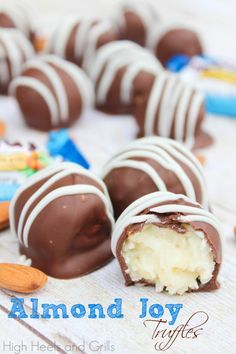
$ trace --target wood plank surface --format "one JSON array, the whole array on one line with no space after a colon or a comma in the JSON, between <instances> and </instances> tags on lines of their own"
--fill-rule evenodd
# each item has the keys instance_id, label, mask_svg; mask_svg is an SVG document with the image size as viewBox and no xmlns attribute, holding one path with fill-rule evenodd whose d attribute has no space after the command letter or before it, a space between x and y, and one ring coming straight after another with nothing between
<instances>
[{"instance_id":1,"label":"wood plank surface","mask_svg":"<svg viewBox=\"0 0 236 354\"><path fill-rule=\"evenodd\" d=\"M162 294L156 294L153 288L125 287L117 264L115 260L105 267L87 276L73 280L63 281L50 278L49 282L45 289L36 294L41 303L66 303L69 309L73 304L80 303L86 305L90 303L101 303L106 307L117 298L122 298L125 317L121 319L90 319L86 318L78 319L29 319L19 322L7 318L6 311L11 309L10 293L0 291L1 316L0 323L4 324L1 328L0 339L11 338L11 330L16 333L14 340L18 341L22 338L27 342L36 337L43 343L56 343L60 353L69 345L80 347L82 352L89 353L95 352L89 347L96 341L105 346L109 343L115 346L115 352L120 354L133 353L142 354L145 347L148 353L155 353L154 347L155 341L152 340L152 328L146 328L139 317L140 309L139 299L143 297L149 298L150 303L159 303L163 305L170 303L183 303L184 307L181 313L181 322L185 320L195 311L206 311L210 318L203 331L202 335L195 341L176 340L175 346L167 352L173 354L187 354L190 350L197 354L203 354L203 348L210 348L210 353L220 354L224 353L235 354L236 350L235 337L235 314L232 310L236 293L235 273L236 261L236 246L233 234L233 227L235 223L236 202L234 197L236 193L235 177L236 173L235 140L236 122L222 118L208 117L206 128L214 133L216 140L215 146L203 152L206 158L205 168L212 207L215 213L224 224L225 231L224 248L224 260L221 275L221 290L211 293L187 294L181 297ZM81 122L79 129L74 128L72 133L83 150L93 164L97 171L115 149L120 147L132 138L135 131L132 119L128 117L109 119L100 114L88 112ZM31 131L26 129L12 107L10 100L4 100L0 106L7 113L9 139L16 139L20 131L20 136L29 139L33 136ZM8 230L0 235L1 262L19 261L17 242ZM37 141L42 142L47 138L45 134L36 133ZM224 339L224 352L221 346L222 331L227 331L227 335ZM31 307L30 296L26 296L27 312ZM96 129L90 122L97 119ZM100 138L104 131L110 133ZM93 143L88 145L88 135ZM113 144L110 150L112 140Z\"/></svg>"},{"instance_id":2,"label":"wood plank surface","mask_svg":"<svg viewBox=\"0 0 236 354\"><path fill-rule=\"evenodd\" d=\"M84 305L91 303L102 303L105 308L117 298L122 298L124 319L91 319L87 318L51 319L9 319L7 315L11 307L11 297L19 295L6 291L0 290L0 353L14 353L14 348L3 347L3 343L24 344L28 353L38 352L69 353L111 353L113 346L115 354L152 354L157 352L154 348L155 342L152 338L153 329L151 325L145 326L139 317L140 309L140 298L148 298L150 303L158 303L164 306L169 303L182 303L183 305L178 323L184 323L195 311L205 311L209 316L209 320L204 327L200 336L194 340L186 340L178 338L167 352L169 354L236 354L236 321L235 310L236 288L236 243L233 233L233 228L236 222L236 121L224 118L208 117L205 126L215 138L215 145L201 153L206 157L205 169L212 208L214 212L224 225L223 254L223 264L220 276L221 289L211 293L198 293L181 296L169 296L165 294L158 294L151 288L132 287L126 288L117 263L115 260L103 268L87 276L81 278L65 281L50 278L47 287L33 296L39 298L40 303L64 303L69 307L79 302ZM137 130L132 117L107 117L101 113L88 111L71 131L72 136L92 164L94 171L99 172L106 160L118 149L134 138ZM157 2L174 11L178 7L184 9L184 13L201 27L209 44L210 52L225 56L236 56L236 49L233 44L234 23L236 4L232 1L208 1L200 0L197 7L190 1L178 0L175 4L169 0ZM7 122L7 138L12 141L21 139L44 144L47 140L47 134L42 133L26 128L21 118L15 102L8 98L0 98L0 119ZM0 233L0 262L20 262L17 242L8 230ZM26 310L30 315L31 305L30 296L25 296ZM30 347L32 343L46 346L46 350L34 350ZM95 345L101 345L100 350L95 351ZM46 1L41 1L41 5L46 7Z\"/></svg>"}]
</instances>

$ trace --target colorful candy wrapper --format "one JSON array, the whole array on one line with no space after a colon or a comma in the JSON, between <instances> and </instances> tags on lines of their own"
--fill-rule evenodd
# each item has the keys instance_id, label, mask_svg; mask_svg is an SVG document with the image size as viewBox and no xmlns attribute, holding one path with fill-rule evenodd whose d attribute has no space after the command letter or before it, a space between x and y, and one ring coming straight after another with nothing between
<instances>
[{"instance_id":1,"label":"colorful candy wrapper","mask_svg":"<svg viewBox=\"0 0 236 354\"><path fill-rule=\"evenodd\" d=\"M191 58L182 55L178 55L170 59L167 66L170 71L178 73L183 80L189 83L194 83L195 87L205 93L205 100L207 112L212 114L231 117L232 118L236 118L236 65L229 60L222 60L215 58L204 56L198 56Z\"/></svg>"},{"instance_id":2,"label":"colorful candy wrapper","mask_svg":"<svg viewBox=\"0 0 236 354\"><path fill-rule=\"evenodd\" d=\"M30 176L39 170L49 165L51 160L47 153L39 150L32 144L23 144L19 143L11 144L5 141L0 141L0 202L10 201L18 187Z\"/></svg>"}]
</instances>

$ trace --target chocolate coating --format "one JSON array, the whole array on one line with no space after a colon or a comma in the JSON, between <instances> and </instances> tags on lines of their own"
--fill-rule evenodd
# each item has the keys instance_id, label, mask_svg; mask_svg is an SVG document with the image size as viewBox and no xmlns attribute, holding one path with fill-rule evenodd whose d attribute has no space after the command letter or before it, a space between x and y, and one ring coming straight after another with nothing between
<instances>
[{"instance_id":1,"label":"chocolate coating","mask_svg":"<svg viewBox=\"0 0 236 354\"><path fill-rule=\"evenodd\" d=\"M72 64L52 55L39 58L27 63L27 65L22 72L20 77L16 78L11 84L10 89L11 94L15 96L17 100L24 118L27 124L32 127L39 130L46 131L53 129L61 128L70 126L78 120L83 110L93 102L93 88L90 81L82 70Z\"/></svg>"},{"instance_id":2,"label":"chocolate coating","mask_svg":"<svg viewBox=\"0 0 236 354\"><path fill-rule=\"evenodd\" d=\"M212 251L215 264L212 278L205 284L199 284L199 288L196 290L189 289L189 291L210 291L220 288L217 279L222 260L221 227L216 218L210 213L206 211L198 204L183 196L165 192L157 192L146 196L145 198L141 198L134 203L121 215L116 224L112 237L112 245L113 253L117 258L127 286L137 283L143 283L146 285L155 285L146 279L138 281L133 281L130 276L128 270L124 257L122 255L122 248L127 237L135 237L136 232L141 232L144 226L150 223L159 227L174 230L179 233L180 238L186 231L182 224L191 226L195 231L203 233ZM172 212L173 206L180 210L182 206L190 210L185 212ZM158 213L158 208L162 206L167 207L168 212ZM184 221L186 216L191 218L193 214L197 221ZM143 222L138 222L138 217L142 218ZM152 215L152 221L147 220ZM122 223L129 226L123 227ZM146 205L141 212L142 206ZM156 208L157 211L152 210ZM135 216L136 220L134 221Z\"/></svg>"},{"instance_id":3,"label":"chocolate coating","mask_svg":"<svg viewBox=\"0 0 236 354\"><path fill-rule=\"evenodd\" d=\"M160 190L166 189L171 192L185 194L202 204L207 208L208 206L207 195L204 175L199 162L191 152L181 144L169 139L154 137L136 140L114 156L104 167L103 172L103 178L109 192L112 202L116 219L132 202L144 195Z\"/></svg>"},{"instance_id":4,"label":"chocolate coating","mask_svg":"<svg viewBox=\"0 0 236 354\"><path fill-rule=\"evenodd\" d=\"M144 1L125 1L121 6L119 13L118 20L120 31L120 39L130 40L142 46L146 46L147 37L151 27L154 26L158 26L159 20L159 16L156 10L156 8L149 3Z\"/></svg>"},{"instance_id":5,"label":"chocolate coating","mask_svg":"<svg viewBox=\"0 0 236 354\"><path fill-rule=\"evenodd\" d=\"M203 48L200 40L196 32L192 31L194 30L177 28L168 31L161 37L157 43L154 51L157 57L164 66L165 66L169 59L178 54L187 55L185 56L192 57L198 55L203 55Z\"/></svg>"},{"instance_id":6,"label":"chocolate coating","mask_svg":"<svg viewBox=\"0 0 236 354\"><path fill-rule=\"evenodd\" d=\"M118 31L115 25L111 22L107 20L95 19L73 19L69 18L64 21L55 31L48 46L48 51L72 62L81 67L85 68L88 66L90 61L95 54L96 50L102 46L118 39Z\"/></svg>"},{"instance_id":7,"label":"chocolate coating","mask_svg":"<svg viewBox=\"0 0 236 354\"><path fill-rule=\"evenodd\" d=\"M47 274L57 278L71 278L83 275L93 271L107 263L112 257L110 243L110 237L113 224L112 212L108 195L105 187L100 180L96 178L89 172L74 164L63 163L44 170L28 180L17 193L12 203L10 219L12 231L18 236L20 243L20 252L32 260L32 265L42 270Z\"/></svg>"},{"instance_id":8,"label":"chocolate coating","mask_svg":"<svg viewBox=\"0 0 236 354\"><path fill-rule=\"evenodd\" d=\"M123 15L124 16L123 21L124 19L125 24L124 28L121 29L120 34L120 39L124 39L133 41L142 46L145 46L146 38L146 30L145 26L140 18L137 14L132 11L125 11Z\"/></svg>"},{"instance_id":9,"label":"chocolate coating","mask_svg":"<svg viewBox=\"0 0 236 354\"><path fill-rule=\"evenodd\" d=\"M17 29L20 31L27 37L31 40L33 31L32 32L31 15L32 15L28 8L16 0L15 2L11 3L6 2L5 4L0 4L0 28L11 29Z\"/></svg>"},{"instance_id":10,"label":"chocolate coating","mask_svg":"<svg viewBox=\"0 0 236 354\"><path fill-rule=\"evenodd\" d=\"M134 97L133 114L139 127L139 137L156 135L163 136L177 140L186 144L189 148L193 149L205 147L211 144L213 140L208 134L203 131L202 127L205 116L204 98L202 94L190 86L171 74L164 72L154 77L148 82L150 86L143 90L143 94Z\"/></svg>"},{"instance_id":11,"label":"chocolate coating","mask_svg":"<svg viewBox=\"0 0 236 354\"><path fill-rule=\"evenodd\" d=\"M15 29L0 29L0 53L1 51L0 60L0 69L1 73L0 82L0 94L6 95L8 92L8 87L11 81L15 76L19 75L23 65L25 61L29 59L34 55L34 51L33 47L29 41L19 30Z\"/></svg>"},{"instance_id":12,"label":"chocolate coating","mask_svg":"<svg viewBox=\"0 0 236 354\"><path fill-rule=\"evenodd\" d=\"M96 108L99 110L111 115L128 114L132 111L132 107L131 103L125 104L122 103L121 100L119 93L120 92L121 82L125 72L126 72L127 68L127 66L125 66L117 70L115 77L113 81L110 86L110 88L107 94L105 103L101 103L97 102ZM97 93L98 89L99 91L99 85L101 82L104 72L105 68L104 68L101 73L96 83L95 89Z\"/></svg>"},{"instance_id":13,"label":"chocolate coating","mask_svg":"<svg viewBox=\"0 0 236 354\"><path fill-rule=\"evenodd\" d=\"M99 49L88 71L88 73L95 85L96 97L96 105L98 109L111 114L130 114L133 109L134 97L139 96L149 88L151 78L163 69L154 56L145 49L129 41L117 41L108 44Z\"/></svg>"},{"instance_id":14,"label":"chocolate coating","mask_svg":"<svg viewBox=\"0 0 236 354\"><path fill-rule=\"evenodd\" d=\"M6 14L2 12L0 12L0 27L3 28L16 28L14 23L10 17Z\"/></svg>"}]
</instances>

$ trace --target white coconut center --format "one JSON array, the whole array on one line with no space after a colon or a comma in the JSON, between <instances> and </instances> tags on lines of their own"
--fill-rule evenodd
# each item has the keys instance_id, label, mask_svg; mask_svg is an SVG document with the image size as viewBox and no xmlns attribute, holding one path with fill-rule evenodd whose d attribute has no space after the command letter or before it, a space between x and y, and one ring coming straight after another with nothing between
<instances>
[{"instance_id":1,"label":"white coconut center","mask_svg":"<svg viewBox=\"0 0 236 354\"><path fill-rule=\"evenodd\" d=\"M127 266L127 272L133 281L138 282L143 279L155 285L157 292L161 292L164 288L170 294L182 294L191 289L199 289L199 284L206 284L212 277L215 265L212 251L203 233L195 230L189 225L183 225L187 231L182 234L172 229L159 227L152 224L144 226L140 232L130 234L125 241L122 248L122 254Z\"/></svg>"}]
</instances>

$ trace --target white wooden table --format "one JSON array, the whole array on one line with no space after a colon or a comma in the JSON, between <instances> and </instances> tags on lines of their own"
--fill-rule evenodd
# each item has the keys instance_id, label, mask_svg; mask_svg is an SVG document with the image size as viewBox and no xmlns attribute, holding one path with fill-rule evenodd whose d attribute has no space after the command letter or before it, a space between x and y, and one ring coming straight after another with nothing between
<instances>
[{"instance_id":1,"label":"white wooden table","mask_svg":"<svg viewBox=\"0 0 236 354\"><path fill-rule=\"evenodd\" d=\"M196 340L177 339L167 354L206 354L236 354L236 242L233 235L233 227L236 223L236 121L224 118L208 117L206 125L216 139L216 144L204 152L206 159L205 171L208 183L209 193L214 212L224 224L225 233L223 241L224 248L221 275L221 290L210 293L187 294L181 297L158 294L151 288L125 287L118 265L115 260L105 267L85 277L67 281L58 280L50 278L47 287L35 295L41 303L65 303L69 307L76 303L86 304L93 303L100 303L107 307L116 298L123 298L123 311L125 315L123 319L90 319L86 318L54 319L49 320L41 319L8 319L7 315L11 306L11 297L16 295L0 289L0 353L15 353L21 349L21 353L45 352L64 353L110 353L115 346L114 352L120 354L150 354L155 352L151 326L144 327L143 320L138 317L140 312L139 299L143 297L148 298L150 303L159 303L163 305L170 303L183 303L177 324L183 323L196 311L206 311L210 319L203 327L202 333ZM87 112L78 124L71 131L75 140L93 165L94 170L98 172L101 166L114 151L134 138L136 128L132 118L122 117L106 118L101 113ZM232 43L229 36L235 26L232 21L234 2L227 0L228 10L219 1L216 7L220 10L216 13L211 12L213 2L207 2L208 12L203 11L202 7L198 7L195 18L205 31L207 38L211 38L210 47L213 52L220 52L219 42L223 47L221 55L236 56L236 50L232 48ZM47 135L25 128L13 100L0 98L0 118L7 121L7 137L13 141L19 139L32 140L42 144L47 140ZM8 230L0 234L0 262L17 262L19 257L17 243ZM31 309L30 296L24 296L28 313ZM217 27L221 9L225 10L226 16L221 19L221 24ZM185 13L192 15L194 9L189 5ZM186 5L186 1L178 0L178 6ZM97 343L104 346L95 352ZM230 22L227 28L227 15ZM165 4L171 5L169 0Z\"/></svg>"},{"instance_id":2,"label":"white wooden table","mask_svg":"<svg viewBox=\"0 0 236 354\"><path fill-rule=\"evenodd\" d=\"M235 181L236 171L236 156L235 151L236 121L223 118L208 117L207 128L215 135L216 144L204 152L206 159L205 169L208 182L209 193L215 213L225 225L224 250L224 260L221 275L221 289L212 293L187 294L181 297L162 294L156 294L153 288L125 287L118 265L115 260L105 267L85 277L67 281L51 279L45 289L35 295L41 303L64 303L70 306L76 303L88 304L97 303L107 306L117 298L123 298L123 310L125 315L124 319L90 319L86 318L78 319L34 319L16 320L7 318L7 314L12 305L10 301L12 294L6 291L0 291L0 353L4 352L3 344L7 345L11 343L19 346L23 340L24 348L31 352L31 344L49 345L55 342L57 346L54 352L74 352L70 348L80 345L83 352L90 353L94 352L89 346L93 340L105 345L114 345L116 353L122 354L145 353L154 353L151 328L145 328L142 320L138 317L140 312L139 299L143 297L149 298L150 303L159 303L163 305L170 303L182 303L184 306L177 323L182 323L192 314L197 311L206 311L209 316L209 322L204 326L203 333L195 340L177 340L167 353L182 354L192 352L201 354L206 352L217 354L236 354L235 300L236 296L236 242L233 236L233 227L236 223L236 185ZM108 118L99 113L87 112L80 122L72 129L72 134L97 171L113 151L130 140L135 133L136 127L131 117ZM7 137L12 140L20 138L29 139L40 142L46 141L47 135L26 129L19 116L16 105L11 99L0 99L0 117L6 119L8 126ZM1 262L11 262L18 261L19 257L16 239L7 231L0 234L0 250ZM30 296L25 296L28 312L31 307ZM5 353L12 352L9 348L5 347ZM99 352L105 353L110 351L104 350ZM90 123L96 120L96 124Z\"/></svg>"}]
</instances>

